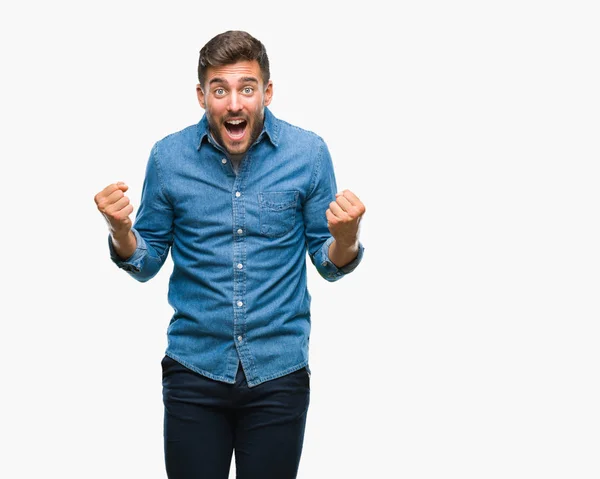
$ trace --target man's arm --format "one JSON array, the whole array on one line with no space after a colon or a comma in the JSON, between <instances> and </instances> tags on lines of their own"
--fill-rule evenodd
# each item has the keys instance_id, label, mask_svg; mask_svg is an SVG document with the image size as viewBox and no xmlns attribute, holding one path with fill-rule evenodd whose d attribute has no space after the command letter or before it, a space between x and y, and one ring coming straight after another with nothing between
<instances>
[{"instance_id":1,"label":"man's arm","mask_svg":"<svg viewBox=\"0 0 600 479\"><path fill-rule=\"evenodd\" d=\"M357 257L359 250L359 239L360 221L366 210L365 206L357 196L350 190L346 190L336 194L336 200L331 202L326 213L329 231L334 239L329 248L329 257L331 261L336 267L340 268L350 263Z\"/></svg>"}]
</instances>

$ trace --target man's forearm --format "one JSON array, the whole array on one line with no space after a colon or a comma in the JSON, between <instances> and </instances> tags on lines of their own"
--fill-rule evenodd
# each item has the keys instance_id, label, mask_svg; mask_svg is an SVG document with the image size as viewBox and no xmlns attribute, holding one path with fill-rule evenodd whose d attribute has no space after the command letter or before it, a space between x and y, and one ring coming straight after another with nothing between
<instances>
[{"instance_id":1,"label":"man's forearm","mask_svg":"<svg viewBox=\"0 0 600 479\"><path fill-rule=\"evenodd\" d=\"M344 245L340 243L336 240L333 241L329 248L329 257L331 261L336 267L340 268L348 264L354 260L358 256L359 248L359 243L358 239L352 244L348 245Z\"/></svg>"},{"instance_id":2,"label":"man's forearm","mask_svg":"<svg viewBox=\"0 0 600 479\"><path fill-rule=\"evenodd\" d=\"M117 235L111 232L111 238L114 249L118 256L123 260L125 260L132 256L135 251L137 247L137 242L134 234L130 229L127 234L123 236Z\"/></svg>"}]
</instances>

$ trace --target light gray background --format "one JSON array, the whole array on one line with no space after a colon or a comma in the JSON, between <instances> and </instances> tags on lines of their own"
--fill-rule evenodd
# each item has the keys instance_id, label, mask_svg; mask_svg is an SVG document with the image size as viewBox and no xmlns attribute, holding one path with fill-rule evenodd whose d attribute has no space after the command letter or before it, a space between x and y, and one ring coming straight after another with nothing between
<instances>
[{"instance_id":1,"label":"light gray background","mask_svg":"<svg viewBox=\"0 0 600 479\"><path fill-rule=\"evenodd\" d=\"M2 442L1 478L163 478L161 364L171 312L166 300L170 263L148 284L138 284L108 261L105 224L92 199L108 182L127 181L134 206L138 205L145 165L154 141L198 121L202 112L195 99L197 51L209 38L227 29L245 29L266 43L275 87L272 111L279 117L320 134L331 148L340 189L353 189L368 206L361 237L366 247L364 262L354 274L333 285L322 281L310 267L309 285L313 298L313 330L311 336L312 399L299 478L347 477L420 479L461 478L598 478L600 474L599 302L598 145L600 95L598 14L593 1L399 2L365 2L190 2L23 2L0 11L2 157L1 176L3 279L1 308L2 380L0 427Z\"/></svg>"}]
</instances>

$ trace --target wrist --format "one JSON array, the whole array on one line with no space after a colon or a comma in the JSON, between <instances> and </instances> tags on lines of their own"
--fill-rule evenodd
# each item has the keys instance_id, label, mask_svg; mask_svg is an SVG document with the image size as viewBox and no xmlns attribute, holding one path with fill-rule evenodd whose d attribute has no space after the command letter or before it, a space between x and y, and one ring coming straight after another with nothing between
<instances>
[{"instance_id":1,"label":"wrist","mask_svg":"<svg viewBox=\"0 0 600 479\"><path fill-rule=\"evenodd\" d=\"M342 248L350 250L354 249L358 250L358 238L355 238L351 240L347 239L341 239L335 238L336 245L341 248Z\"/></svg>"},{"instance_id":2,"label":"wrist","mask_svg":"<svg viewBox=\"0 0 600 479\"><path fill-rule=\"evenodd\" d=\"M111 235L113 242L120 243L127 241L130 236L131 232L131 228L126 228L128 229L119 230L111 229L110 235Z\"/></svg>"}]
</instances>

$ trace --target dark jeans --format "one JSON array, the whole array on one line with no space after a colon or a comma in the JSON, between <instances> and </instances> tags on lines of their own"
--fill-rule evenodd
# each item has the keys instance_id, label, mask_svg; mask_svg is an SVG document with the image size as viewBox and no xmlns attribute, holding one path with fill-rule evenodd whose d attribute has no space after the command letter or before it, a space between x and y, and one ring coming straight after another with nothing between
<instances>
[{"instance_id":1,"label":"dark jeans","mask_svg":"<svg viewBox=\"0 0 600 479\"><path fill-rule=\"evenodd\" d=\"M302 449L310 393L309 376L306 368L250 388L247 384L240 365L235 384L227 384L207 378L188 369L166 355L162 362L163 377L164 427L165 458L167 474L170 479L228 479L232 454L235 450L236 471L238 479L292 479L296 477Z\"/></svg>"}]
</instances>

